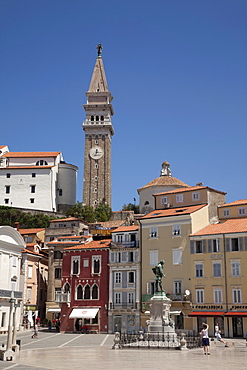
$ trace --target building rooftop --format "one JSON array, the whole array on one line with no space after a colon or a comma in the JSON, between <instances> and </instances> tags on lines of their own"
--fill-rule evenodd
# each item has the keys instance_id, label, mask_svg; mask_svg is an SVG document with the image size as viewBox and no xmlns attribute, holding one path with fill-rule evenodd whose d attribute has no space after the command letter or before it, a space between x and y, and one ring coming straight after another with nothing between
<instances>
[{"instance_id":1,"label":"building rooftop","mask_svg":"<svg viewBox=\"0 0 247 370\"><path fill-rule=\"evenodd\" d=\"M86 250L92 249L96 249L109 248L111 244L111 239L106 239L102 240L94 240L86 244L82 244L71 247L66 248L63 250L70 250L68 251L75 250L83 250L88 249Z\"/></svg>"},{"instance_id":2,"label":"building rooftop","mask_svg":"<svg viewBox=\"0 0 247 370\"><path fill-rule=\"evenodd\" d=\"M195 191L199 190L206 189L223 194L225 195L227 193L220 191L216 190L207 186L194 186L190 187L186 187L177 189L174 189L169 191L153 194L153 196L156 196L164 194L182 193L191 191Z\"/></svg>"},{"instance_id":3,"label":"building rooftop","mask_svg":"<svg viewBox=\"0 0 247 370\"><path fill-rule=\"evenodd\" d=\"M144 216L140 218L140 220L145 219L156 218L174 216L178 216L186 214L190 214L195 212L208 205L204 204L201 204L203 205L188 206L177 208L168 208L160 210L155 210Z\"/></svg>"},{"instance_id":4,"label":"building rooftop","mask_svg":"<svg viewBox=\"0 0 247 370\"><path fill-rule=\"evenodd\" d=\"M247 199L243 199L241 200L237 200L230 203L227 203L219 206L219 208L227 207L229 206L238 205L236 206L241 205L247 205Z\"/></svg>"},{"instance_id":5,"label":"building rooftop","mask_svg":"<svg viewBox=\"0 0 247 370\"><path fill-rule=\"evenodd\" d=\"M247 232L247 218L243 218L239 219L229 219L223 222L221 222L214 224L209 225L201 230L193 234L190 235L193 236L197 236L212 235L223 234L236 233Z\"/></svg>"},{"instance_id":6,"label":"building rooftop","mask_svg":"<svg viewBox=\"0 0 247 370\"><path fill-rule=\"evenodd\" d=\"M131 226L125 226L119 227L113 231L114 233L117 232L123 232L134 231L138 231L138 225L135 225Z\"/></svg>"},{"instance_id":7,"label":"building rooftop","mask_svg":"<svg viewBox=\"0 0 247 370\"><path fill-rule=\"evenodd\" d=\"M62 153L60 152L7 152L9 153L5 153L2 157L11 158L20 158L37 157L55 157Z\"/></svg>"}]
</instances>

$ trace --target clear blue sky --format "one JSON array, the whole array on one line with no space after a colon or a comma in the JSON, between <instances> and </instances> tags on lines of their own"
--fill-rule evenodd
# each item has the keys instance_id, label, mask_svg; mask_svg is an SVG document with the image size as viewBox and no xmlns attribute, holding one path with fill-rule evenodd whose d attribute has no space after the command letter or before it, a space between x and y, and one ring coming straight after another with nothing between
<instances>
[{"instance_id":1,"label":"clear blue sky","mask_svg":"<svg viewBox=\"0 0 247 370\"><path fill-rule=\"evenodd\" d=\"M103 46L103 58L109 89L114 97L113 104L115 112L113 123L115 131L112 143L113 210L120 210L123 204L138 199L137 189L159 176L162 162L167 159L171 165L172 175L190 185L200 182L215 189L227 192L227 202L247 198L247 44L247 0L103 0L0 0L0 48L1 52L0 65L1 83L0 144L9 146L10 151L62 151L65 161L78 166L77 200L81 201L83 170L84 136L81 124L85 117L83 106L86 101L85 93L88 88L96 58L96 46L100 41Z\"/></svg>"}]
</instances>

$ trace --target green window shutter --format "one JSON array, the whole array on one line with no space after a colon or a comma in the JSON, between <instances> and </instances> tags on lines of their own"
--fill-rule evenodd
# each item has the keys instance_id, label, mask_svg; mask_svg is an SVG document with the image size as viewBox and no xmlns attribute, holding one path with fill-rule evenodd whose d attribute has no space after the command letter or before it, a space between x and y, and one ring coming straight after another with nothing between
<instances>
[{"instance_id":1,"label":"green window shutter","mask_svg":"<svg viewBox=\"0 0 247 370\"><path fill-rule=\"evenodd\" d=\"M230 252L230 238L226 238L225 240L226 246L226 251L229 252Z\"/></svg>"},{"instance_id":2,"label":"green window shutter","mask_svg":"<svg viewBox=\"0 0 247 370\"><path fill-rule=\"evenodd\" d=\"M206 240L203 240L202 243L202 252L205 253L206 253Z\"/></svg>"},{"instance_id":3,"label":"green window shutter","mask_svg":"<svg viewBox=\"0 0 247 370\"><path fill-rule=\"evenodd\" d=\"M238 239L239 247L239 251L242 251L243 250L243 246L242 237L239 237Z\"/></svg>"},{"instance_id":4,"label":"green window shutter","mask_svg":"<svg viewBox=\"0 0 247 370\"><path fill-rule=\"evenodd\" d=\"M212 239L208 240L208 253L212 253L212 240L210 240Z\"/></svg>"},{"instance_id":5,"label":"green window shutter","mask_svg":"<svg viewBox=\"0 0 247 370\"><path fill-rule=\"evenodd\" d=\"M247 237L244 237L245 243L245 249L247 252Z\"/></svg>"},{"instance_id":6,"label":"green window shutter","mask_svg":"<svg viewBox=\"0 0 247 370\"><path fill-rule=\"evenodd\" d=\"M194 241L192 240L190 240L190 253L193 254L194 254Z\"/></svg>"}]
</instances>

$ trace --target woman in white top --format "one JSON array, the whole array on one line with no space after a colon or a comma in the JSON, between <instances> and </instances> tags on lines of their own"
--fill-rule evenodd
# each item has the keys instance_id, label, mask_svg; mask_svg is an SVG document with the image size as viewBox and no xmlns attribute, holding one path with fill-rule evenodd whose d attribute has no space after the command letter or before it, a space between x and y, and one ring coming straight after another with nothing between
<instances>
[{"instance_id":1,"label":"woman in white top","mask_svg":"<svg viewBox=\"0 0 247 370\"><path fill-rule=\"evenodd\" d=\"M221 331L220 331L218 323L216 323L215 328L215 336L217 340L218 341L223 342L221 343L225 344L225 347L228 347L228 343L224 340L222 339L221 335Z\"/></svg>"},{"instance_id":2,"label":"woman in white top","mask_svg":"<svg viewBox=\"0 0 247 370\"><path fill-rule=\"evenodd\" d=\"M208 333L209 325L205 323L202 324L203 328L201 332L202 338L202 345L204 349L204 354L206 355L210 355L209 351L209 347L210 343L209 342L209 338Z\"/></svg>"}]
</instances>

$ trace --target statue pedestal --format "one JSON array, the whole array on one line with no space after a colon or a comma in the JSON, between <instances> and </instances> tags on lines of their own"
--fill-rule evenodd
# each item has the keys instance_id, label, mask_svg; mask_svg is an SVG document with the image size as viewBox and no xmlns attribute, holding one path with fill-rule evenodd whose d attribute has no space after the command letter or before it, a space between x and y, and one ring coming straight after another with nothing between
<instances>
[{"instance_id":1,"label":"statue pedestal","mask_svg":"<svg viewBox=\"0 0 247 370\"><path fill-rule=\"evenodd\" d=\"M149 302L150 308L150 320L147 321L148 329L148 334L162 334L176 336L175 331L174 322L171 320L170 315L171 300L166 296L165 292L156 292Z\"/></svg>"}]
</instances>

